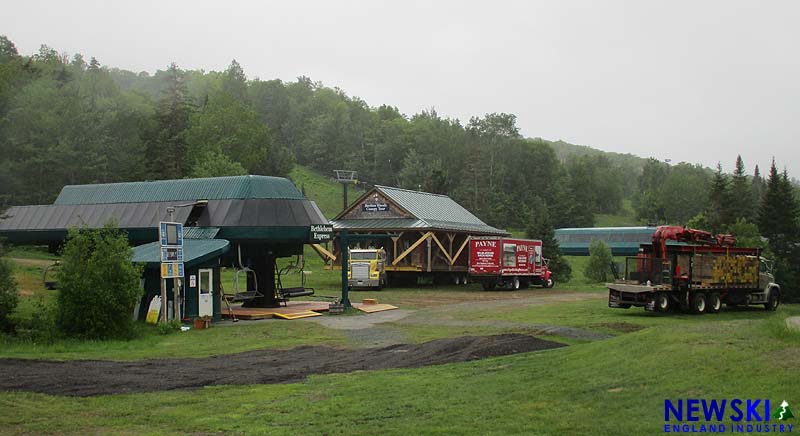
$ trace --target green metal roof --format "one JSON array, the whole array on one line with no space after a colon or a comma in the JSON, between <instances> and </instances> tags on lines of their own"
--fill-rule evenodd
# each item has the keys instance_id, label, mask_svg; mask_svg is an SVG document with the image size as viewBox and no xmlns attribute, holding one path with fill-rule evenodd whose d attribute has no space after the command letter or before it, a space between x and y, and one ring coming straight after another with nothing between
<instances>
[{"instance_id":1,"label":"green metal roof","mask_svg":"<svg viewBox=\"0 0 800 436\"><path fill-rule=\"evenodd\" d=\"M184 262L187 267L205 262L228 252L230 248L229 241L221 239L184 239ZM154 242L134 247L133 252L133 262L150 264L147 266L152 266L160 263L160 242Z\"/></svg>"},{"instance_id":2,"label":"green metal roof","mask_svg":"<svg viewBox=\"0 0 800 436\"><path fill-rule=\"evenodd\" d=\"M135 182L83 185L69 185L64 187L54 203L60 205L126 203L179 201L245 199L281 199L306 200L302 194L291 181L285 178L249 175L244 176Z\"/></svg>"},{"instance_id":3,"label":"green metal roof","mask_svg":"<svg viewBox=\"0 0 800 436\"><path fill-rule=\"evenodd\" d=\"M374 229L381 230L423 229L427 227L426 222L413 218L376 218L372 219L343 219L331 221L335 229L362 230Z\"/></svg>"},{"instance_id":4,"label":"green metal roof","mask_svg":"<svg viewBox=\"0 0 800 436\"><path fill-rule=\"evenodd\" d=\"M218 227L183 227L183 239L212 239L216 237L220 230Z\"/></svg>"}]
</instances>

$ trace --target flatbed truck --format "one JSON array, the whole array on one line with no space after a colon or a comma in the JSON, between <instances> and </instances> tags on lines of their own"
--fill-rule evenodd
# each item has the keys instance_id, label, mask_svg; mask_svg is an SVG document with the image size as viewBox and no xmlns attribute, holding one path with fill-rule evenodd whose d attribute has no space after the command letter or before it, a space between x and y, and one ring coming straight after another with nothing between
<instances>
[{"instance_id":1,"label":"flatbed truck","mask_svg":"<svg viewBox=\"0 0 800 436\"><path fill-rule=\"evenodd\" d=\"M657 229L652 238L652 244L642 244L638 256L626 258L624 277L606 285L609 290L608 306L614 308L644 307L647 311L666 312L676 309L683 309L696 314L720 312L722 306L762 305L768 310L775 311L781 302L781 286L774 281L771 263L761 256L761 249L735 247L735 238L729 235L713 235L708 232L675 226L662 226ZM684 243L667 245L668 239Z\"/></svg>"}]
</instances>

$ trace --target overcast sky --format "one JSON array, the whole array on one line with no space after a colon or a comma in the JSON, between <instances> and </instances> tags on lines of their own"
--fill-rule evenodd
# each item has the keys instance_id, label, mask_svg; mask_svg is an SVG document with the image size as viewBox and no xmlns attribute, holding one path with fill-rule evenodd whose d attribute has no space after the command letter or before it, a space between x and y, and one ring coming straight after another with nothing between
<instances>
[{"instance_id":1,"label":"overcast sky","mask_svg":"<svg viewBox=\"0 0 800 436\"><path fill-rule=\"evenodd\" d=\"M186 69L224 70L234 57L251 78L294 80L300 74L339 88L373 106L390 103L409 115L432 106L441 115L465 120L491 112L515 113L524 136L563 140L606 150L714 166L721 159L724 169L731 172L736 154L741 153L750 172L757 163L765 174L772 156L795 177L800 176L800 1L482 1L478 2L410 1L142 1L24 1L5 4L0 19L0 34L6 34L23 54L33 54L42 43L64 52L96 57L102 64L136 71L164 69L172 61Z\"/></svg>"}]
</instances>

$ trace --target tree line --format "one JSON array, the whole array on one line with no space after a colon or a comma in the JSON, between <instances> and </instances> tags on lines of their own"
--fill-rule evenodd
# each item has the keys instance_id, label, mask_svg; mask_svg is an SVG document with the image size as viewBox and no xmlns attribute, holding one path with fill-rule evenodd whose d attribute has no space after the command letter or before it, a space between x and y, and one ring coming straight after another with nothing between
<instances>
[{"instance_id":1,"label":"tree line","mask_svg":"<svg viewBox=\"0 0 800 436\"><path fill-rule=\"evenodd\" d=\"M371 106L361 99L303 76L292 82L249 78L235 59L225 71L181 70L175 63L153 74L132 72L102 65L98 60L78 54L68 56L44 45L32 56L21 55L9 39L0 35L0 205L50 203L65 184L73 184L250 174L287 176L296 163L330 175L334 169L357 170L362 181L450 195L489 224L502 228L523 229L549 237L553 228L593 226L597 214L619 214L628 201L641 224L686 224L717 232L733 232L748 242L761 243L761 236L770 237L770 249L788 264L796 239L797 209L776 202L796 202L796 190L785 173L763 179L757 166L750 175L738 157L732 175L684 162L673 165L656 160L603 152L558 141L522 137L514 114L490 113L464 121L440 116L433 108L409 116L390 105ZM784 220L783 228L769 220Z\"/></svg>"},{"instance_id":2,"label":"tree line","mask_svg":"<svg viewBox=\"0 0 800 436\"><path fill-rule=\"evenodd\" d=\"M488 222L498 227L525 228L537 210L547 209L555 227L591 226L597 213L616 213L621 209L625 190L619 163L602 154L559 158L550 141L522 137L513 114L495 113L471 118L467 123L441 116L433 108L408 116L389 104L373 107L358 98L300 76L296 81L249 79L235 59L224 72L186 71L173 64L151 75L102 66L95 58L85 59L80 53L68 57L45 45L33 56L20 55L11 40L0 36L0 202L4 205L50 203L64 185L72 184L249 174L286 176L297 163L328 175L335 169L357 170L362 181L448 194Z\"/></svg>"}]
</instances>

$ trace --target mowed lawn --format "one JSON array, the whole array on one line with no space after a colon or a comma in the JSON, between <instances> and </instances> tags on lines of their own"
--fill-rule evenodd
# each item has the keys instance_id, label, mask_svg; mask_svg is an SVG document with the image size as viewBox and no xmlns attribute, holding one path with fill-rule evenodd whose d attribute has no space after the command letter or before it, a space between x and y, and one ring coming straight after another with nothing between
<instances>
[{"instance_id":1,"label":"mowed lawn","mask_svg":"<svg viewBox=\"0 0 800 436\"><path fill-rule=\"evenodd\" d=\"M485 293L475 286L442 288L422 287L355 294L357 298L370 296L416 309L418 314L466 322L496 321L514 325L529 323L572 326L616 335L600 341L564 341L569 347L470 362L410 369L371 371L310 377L303 382L275 385L219 386L196 390L77 398L0 391L0 433L19 434L452 434L592 434L607 435L664 433L664 399L697 398L769 398L775 405L783 400L800 405L800 383L796 374L800 363L800 334L785 329L784 318L800 314L800 307L786 304L774 313L755 308L702 316L650 314L640 309L620 310L607 308L601 287L589 284L578 293L588 298L526 305L526 297L571 292L567 289ZM158 336L151 331L135 341L105 343L65 342L39 347L3 344L0 356L9 357L140 359L149 356L201 356L258 348L324 344L352 347L342 332L305 321L267 322ZM387 327L408 333L413 340L469 334L487 334L512 331L516 328L460 328L389 323ZM499 305L491 302L508 298L521 304ZM446 311L439 310L455 302L471 302ZM323 292L334 292L327 286L321 286Z\"/></svg>"}]
</instances>

